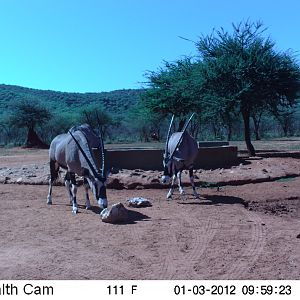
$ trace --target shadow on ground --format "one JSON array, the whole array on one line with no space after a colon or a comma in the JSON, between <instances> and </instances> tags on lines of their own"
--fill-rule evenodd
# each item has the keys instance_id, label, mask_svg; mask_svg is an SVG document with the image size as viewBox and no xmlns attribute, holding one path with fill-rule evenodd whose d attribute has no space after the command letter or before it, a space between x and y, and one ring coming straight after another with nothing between
<instances>
[{"instance_id":1,"label":"shadow on ground","mask_svg":"<svg viewBox=\"0 0 300 300\"><path fill-rule=\"evenodd\" d=\"M197 199L191 202L192 201L180 201L179 204L188 205L211 205L234 204L241 204L245 205L245 201L241 198L232 196L214 195L203 195L202 194L201 199Z\"/></svg>"}]
</instances>

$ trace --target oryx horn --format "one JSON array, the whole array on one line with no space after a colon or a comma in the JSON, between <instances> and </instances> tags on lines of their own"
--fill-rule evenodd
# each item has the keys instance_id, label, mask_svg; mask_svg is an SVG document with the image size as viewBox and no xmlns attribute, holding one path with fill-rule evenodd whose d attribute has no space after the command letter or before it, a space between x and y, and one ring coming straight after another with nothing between
<instances>
[{"instance_id":1,"label":"oryx horn","mask_svg":"<svg viewBox=\"0 0 300 300\"><path fill-rule=\"evenodd\" d=\"M165 148L165 156L167 156L168 150L168 144L170 136L171 129L174 119L174 114L173 114L171 119L167 135L166 143Z\"/></svg>"},{"instance_id":2,"label":"oryx horn","mask_svg":"<svg viewBox=\"0 0 300 300\"><path fill-rule=\"evenodd\" d=\"M105 169L105 157L104 142L101 128L100 121L97 110L96 113L96 114L99 130L99 134L101 145L100 144L102 166L101 169L102 176L104 179L105 172L104 167Z\"/></svg>"}]
</instances>

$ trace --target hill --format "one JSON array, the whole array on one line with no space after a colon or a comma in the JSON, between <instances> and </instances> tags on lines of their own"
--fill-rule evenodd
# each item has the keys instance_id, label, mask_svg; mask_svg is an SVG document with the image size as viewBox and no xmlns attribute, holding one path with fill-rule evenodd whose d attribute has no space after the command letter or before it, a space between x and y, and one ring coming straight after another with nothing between
<instances>
[{"instance_id":1,"label":"hill","mask_svg":"<svg viewBox=\"0 0 300 300\"><path fill-rule=\"evenodd\" d=\"M53 110L57 110L60 112L68 111L72 108L77 108L82 107L85 105L98 103L102 107L109 113L114 116L121 115L138 102L139 98L143 91L139 89L125 89L108 92L90 93L74 93L35 89L12 85L0 84L0 111L3 113L11 107L16 101L25 100L37 100Z\"/></svg>"}]
</instances>

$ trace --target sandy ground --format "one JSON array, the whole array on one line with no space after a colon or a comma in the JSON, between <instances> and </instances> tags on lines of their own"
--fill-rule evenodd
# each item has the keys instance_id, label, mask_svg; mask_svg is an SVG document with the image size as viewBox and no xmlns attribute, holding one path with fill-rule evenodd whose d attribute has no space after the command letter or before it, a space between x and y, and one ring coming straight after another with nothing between
<instances>
[{"instance_id":1,"label":"sandy ground","mask_svg":"<svg viewBox=\"0 0 300 300\"><path fill-rule=\"evenodd\" d=\"M198 187L201 199L196 199L192 196L190 187L186 187L184 195L179 195L178 190L171 201L164 200L168 190L160 188L152 189L108 189L109 206L114 203L120 202L126 205L126 200L131 197L140 196L150 200L154 206L145 208L129 208L129 221L122 224L108 224L101 221L96 203L91 211L84 210L83 187L78 189L78 201L80 208L78 215L72 215L65 187L55 186L53 192L53 206L46 205L47 186L26 184L0 184L0 279L300 279L300 179L298 175L299 159L287 158L272 158L259 160L250 160L245 164L224 170L210 170L197 172L198 181L204 179L210 182L225 182L225 186L208 188ZM46 152L22 153L0 156L0 165L2 169L26 166L36 166L38 171L41 164L45 164ZM266 182L250 183L254 173ZM139 171L133 177L135 181L143 177L143 172Z\"/></svg>"}]
</instances>

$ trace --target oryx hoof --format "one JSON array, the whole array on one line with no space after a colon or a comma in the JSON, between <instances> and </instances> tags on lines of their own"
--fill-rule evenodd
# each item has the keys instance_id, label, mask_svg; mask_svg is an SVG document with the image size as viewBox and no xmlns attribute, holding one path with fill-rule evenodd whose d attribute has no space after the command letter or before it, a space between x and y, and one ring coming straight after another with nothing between
<instances>
[{"instance_id":1,"label":"oryx hoof","mask_svg":"<svg viewBox=\"0 0 300 300\"><path fill-rule=\"evenodd\" d=\"M172 193L169 192L167 195L166 199L168 200L172 200Z\"/></svg>"},{"instance_id":2,"label":"oryx hoof","mask_svg":"<svg viewBox=\"0 0 300 300\"><path fill-rule=\"evenodd\" d=\"M194 191L194 196L196 199L200 199L200 195L195 192Z\"/></svg>"},{"instance_id":3,"label":"oryx hoof","mask_svg":"<svg viewBox=\"0 0 300 300\"><path fill-rule=\"evenodd\" d=\"M99 208L102 210L108 207L108 203L106 198L101 199L101 197L98 201Z\"/></svg>"},{"instance_id":4,"label":"oryx hoof","mask_svg":"<svg viewBox=\"0 0 300 300\"><path fill-rule=\"evenodd\" d=\"M180 194L183 195L185 194L184 190L182 189L183 188L179 189Z\"/></svg>"},{"instance_id":5,"label":"oryx hoof","mask_svg":"<svg viewBox=\"0 0 300 300\"><path fill-rule=\"evenodd\" d=\"M77 214L78 212L78 208L76 207L77 208L73 208L72 211L73 214Z\"/></svg>"},{"instance_id":6,"label":"oryx hoof","mask_svg":"<svg viewBox=\"0 0 300 300\"><path fill-rule=\"evenodd\" d=\"M51 196L47 196L47 204L50 205L52 204L52 201Z\"/></svg>"},{"instance_id":7,"label":"oryx hoof","mask_svg":"<svg viewBox=\"0 0 300 300\"><path fill-rule=\"evenodd\" d=\"M91 206L86 206L86 210L91 210Z\"/></svg>"}]
</instances>

